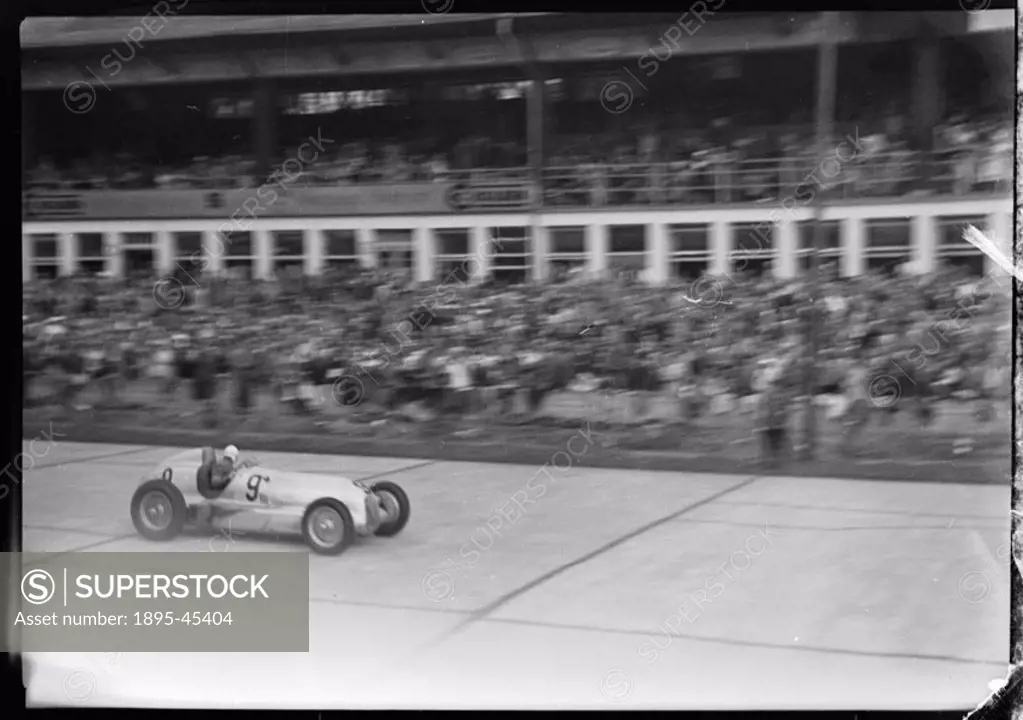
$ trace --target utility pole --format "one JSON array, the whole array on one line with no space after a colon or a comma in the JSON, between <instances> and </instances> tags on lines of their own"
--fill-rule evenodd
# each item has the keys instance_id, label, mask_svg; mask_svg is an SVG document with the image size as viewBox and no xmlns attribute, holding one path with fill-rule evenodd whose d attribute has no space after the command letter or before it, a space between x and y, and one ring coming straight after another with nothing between
<instances>
[{"instance_id":1,"label":"utility pole","mask_svg":"<svg viewBox=\"0 0 1023 720\"><path fill-rule=\"evenodd\" d=\"M820 275L820 255L824 240L823 214L826 200L825 187L820 187L817 196L817 202L814 209L813 250L810 257L809 284L810 305L806 349L806 370L803 375L806 406L804 417L804 459L814 459L817 439L815 393L817 387L820 335L819 321L822 305ZM816 88L816 137L817 158L820 163L828 153L833 142L833 133L837 76L837 47L835 39L838 31L839 12L824 12L823 16L824 36L818 48L818 68Z\"/></svg>"}]
</instances>

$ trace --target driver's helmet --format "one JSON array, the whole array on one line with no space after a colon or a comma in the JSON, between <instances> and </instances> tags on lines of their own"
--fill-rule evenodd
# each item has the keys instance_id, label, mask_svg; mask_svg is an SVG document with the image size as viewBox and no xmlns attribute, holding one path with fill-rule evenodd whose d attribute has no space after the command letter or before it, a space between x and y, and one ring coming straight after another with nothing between
<instances>
[{"instance_id":1,"label":"driver's helmet","mask_svg":"<svg viewBox=\"0 0 1023 720\"><path fill-rule=\"evenodd\" d=\"M237 464L239 456L239 451L237 447L233 445L229 445L224 449L223 456L223 460L230 460L233 465Z\"/></svg>"}]
</instances>

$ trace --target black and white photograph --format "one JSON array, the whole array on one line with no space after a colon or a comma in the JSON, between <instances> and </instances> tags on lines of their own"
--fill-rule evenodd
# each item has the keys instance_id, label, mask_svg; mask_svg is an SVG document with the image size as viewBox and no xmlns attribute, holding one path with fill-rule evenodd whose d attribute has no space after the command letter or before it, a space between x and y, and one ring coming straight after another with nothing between
<instances>
[{"instance_id":1,"label":"black and white photograph","mask_svg":"<svg viewBox=\"0 0 1023 720\"><path fill-rule=\"evenodd\" d=\"M0 498L20 513L21 544L5 560L12 600L4 649L20 655L28 707L232 709L941 710L995 719L1023 706L1014 667L1023 661L1019 598L1022 498L1014 508L1016 285L1023 277L1016 244L1017 8L990 0L953 0L932 10L760 11L725 0L688 0L670 9L478 13L454 0L324 6L319 14L219 14L200 0L163 0L115 15L25 17L20 26L22 191L22 451L5 460Z\"/></svg>"}]
</instances>

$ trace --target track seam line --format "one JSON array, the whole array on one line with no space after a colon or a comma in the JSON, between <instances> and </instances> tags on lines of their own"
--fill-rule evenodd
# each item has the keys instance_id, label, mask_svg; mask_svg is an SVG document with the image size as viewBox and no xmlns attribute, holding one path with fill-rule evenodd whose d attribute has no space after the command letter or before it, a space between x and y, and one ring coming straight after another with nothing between
<instances>
[{"instance_id":1,"label":"track seam line","mask_svg":"<svg viewBox=\"0 0 1023 720\"><path fill-rule=\"evenodd\" d=\"M468 615L472 610L462 610L446 609L440 606L432 607L423 607L387 604L383 604L373 601L352 600L318 597L310 597L310 603L338 605L345 605L357 607L363 607L386 610L396 610L414 612L422 612L452 615Z\"/></svg>"},{"instance_id":2,"label":"track seam line","mask_svg":"<svg viewBox=\"0 0 1023 720\"><path fill-rule=\"evenodd\" d=\"M35 465L28 471L30 472L41 469L58 468L67 465L71 465L98 460L124 456L139 453L160 449L159 446L144 446L140 448L102 455L70 460L48 465Z\"/></svg>"},{"instance_id":3,"label":"track seam line","mask_svg":"<svg viewBox=\"0 0 1023 720\"><path fill-rule=\"evenodd\" d=\"M772 649L847 655L862 657L925 660L940 662L953 662L974 665L1005 665L1004 661L985 660L966 658L958 656L925 654L877 652L859 650L806 645L783 645L769 642L700 636L674 632L666 636L662 629L659 634L679 640ZM500 623L526 626L578 631L650 636L654 634L648 631L615 629L595 626L575 625L508 618L487 618L482 622Z\"/></svg>"},{"instance_id":4,"label":"track seam line","mask_svg":"<svg viewBox=\"0 0 1023 720\"><path fill-rule=\"evenodd\" d=\"M907 525L887 526L882 525L876 526L842 526L832 527L813 525L776 524L772 523L771 527L781 530L830 532L855 531L919 531L940 530L991 531L1002 532L1007 529L1003 527L987 526L954 525L950 528L947 524L939 525L905 526ZM751 522L740 522L725 520L689 518L680 518L678 522L699 524L722 525L743 528L756 528L761 526Z\"/></svg>"},{"instance_id":5,"label":"track seam line","mask_svg":"<svg viewBox=\"0 0 1023 720\"><path fill-rule=\"evenodd\" d=\"M91 536L104 537L111 537L111 533L105 533L94 531L75 528L60 527L26 524L22 524L22 530L35 530L55 532L64 532L73 533Z\"/></svg>"},{"instance_id":6,"label":"track seam line","mask_svg":"<svg viewBox=\"0 0 1023 720\"><path fill-rule=\"evenodd\" d=\"M359 479L362 481L371 480L390 475L421 468L444 462L443 460L427 460L419 463L392 470L385 471L373 474Z\"/></svg>"},{"instance_id":7,"label":"track seam line","mask_svg":"<svg viewBox=\"0 0 1023 720\"><path fill-rule=\"evenodd\" d=\"M763 476L755 475L734 485L633 530L570 562L564 564L550 571L489 603L482 608L471 613L453 628L409 653L409 656L414 656L451 639L464 631L471 625L484 619L502 606L546 582L571 569L587 562L649 531L680 517L685 513L703 506L729 494L748 487Z\"/></svg>"},{"instance_id":8,"label":"track seam line","mask_svg":"<svg viewBox=\"0 0 1023 720\"><path fill-rule=\"evenodd\" d=\"M734 501L722 500L721 504L737 506L771 507L847 513L858 512L866 514L899 515L908 517L961 518L988 520L1004 520L1004 515L985 515L942 513L917 513L905 511L878 509L856 508L839 508L799 504L779 503L764 503L748 501Z\"/></svg>"}]
</instances>

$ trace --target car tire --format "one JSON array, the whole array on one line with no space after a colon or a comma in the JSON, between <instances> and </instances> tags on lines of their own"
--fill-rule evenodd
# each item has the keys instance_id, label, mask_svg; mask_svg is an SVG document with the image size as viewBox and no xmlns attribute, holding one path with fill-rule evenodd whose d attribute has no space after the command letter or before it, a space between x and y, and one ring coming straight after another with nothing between
<instances>
[{"instance_id":1,"label":"car tire","mask_svg":"<svg viewBox=\"0 0 1023 720\"><path fill-rule=\"evenodd\" d=\"M184 497L180 490L169 481L162 479L154 479L140 485L133 495L131 502L131 514L133 523L138 533L147 539L155 541L169 541L180 534L186 523L188 511ZM163 496L163 500L166 504L165 509L170 512L170 519L165 525L155 526L147 518L143 503L152 501L160 502L159 496Z\"/></svg>"},{"instance_id":2,"label":"car tire","mask_svg":"<svg viewBox=\"0 0 1023 720\"><path fill-rule=\"evenodd\" d=\"M399 510L398 516L395 520L381 524L376 530L374 534L380 537L393 537L402 531L408 523L411 508L409 498L403 489L395 483L388 481L381 481L371 486L370 490L375 493L388 493L397 500Z\"/></svg>"},{"instance_id":3,"label":"car tire","mask_svg":"<svg viewBox=\"0 0 1023 720\"><path fill-rule=\"evenodd\" d=\"M311 503L302 517L302 535L307 545L318 554L332 556L339 555L353 543L355 538L355 523L349 510L344 504L334 498L324 498ZM314 524L318 515L327 517L334 516L335 522L341 522L341 531L336 539L328 540L321 538L315 529Z\"/></svg>"}]
</instances>

